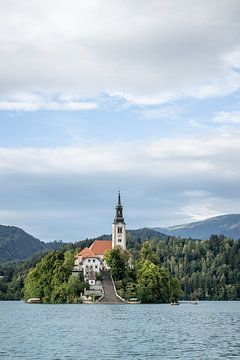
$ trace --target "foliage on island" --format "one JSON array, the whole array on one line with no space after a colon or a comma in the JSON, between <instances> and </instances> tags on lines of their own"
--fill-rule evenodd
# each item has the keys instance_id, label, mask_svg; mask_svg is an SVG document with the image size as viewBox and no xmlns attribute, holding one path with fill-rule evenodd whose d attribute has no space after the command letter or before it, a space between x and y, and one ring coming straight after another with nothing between
<instances>
[{"instance_id":1,"label":"foliage on island","mask_svg":"<svg viewBox=\"0 0 240 360\"><path fill-rule=\"evenodd\" d=\"M135 270L125 269L122 274L114 274L120 294L127 297L140 296L140 289L145 289L146 279L153 277L152 285L157 283L158 276L152 276L157 273L162 282L164 277L158 274L160 267L172 281L179 280L182 291L181 299L220 300L240 300L240 241L235 241L226 237L213 235L208 241L201 240L183 239L172 237L162 240L156 236L148 240L151 248L151 257L147 254L142 238L131 238L131 234L128 235L128 247L135 260ZM34 268L40 264L43 259L44 254L40 254L21 262L0 263L0 300L17 300L23 298L23 288L26 276L30 268ZM68 295L67 286L71 287L70 282L75 280L64 280L64 284L65 290L60 291L70 301L70 297L76 301L83 286L81 278L79 284L77 284L74 291L74 295ZM87 240L81 243L77 243L78 247L88 246L93 240ZM50 264L49 269L55 264L55 261L50 261L52 255L49 254L47 259ZM54 295L54 300L59 301L61 295ZM71 244L72 252L76 248L76 244ZM61 255L61 262L64 262L65 255ZM64 254L66 249L63 249L60 253ZM141 275L142 281L138 280ZM47 266L44 270L48 271ZM56 283L60 284L57 279ZM58 291L53 291L58 294Z\"/></svg>"},{"instance_id":2,"label":"foliage on island","mask_svg":"<svg viewBox=\"0 0 240 360\"><path fill-rule=\"evenodd\" d=\"M59 251L51 252L38 263L34 269L30 270L25 280L24 295L25 300L34 297L40 298L43 303L77 303L81 301L80 298L82 292L88 285L80 277L76 277L71 275L74 262L74 256L73 251L69 250L65 252Z\"/></svg>"},{"instance_id":3,"label":"foliage on island","mask_svg":"<svg viewBox=\"0 0 240 360\"><path fill-rule=\"evenodd\" d=\"M0 300L20 300L23 296L23 292L24 282L27 275L28 271L36 265L47 253L43 252L33 256L26 260L18 262L0 263Z\"/></svg>"},{"instance_id":4,"label":"foliage on island","mask_svg":"<svg viewBox=\"0 0 240 360\"><path fill-rule=\"evenodd\" d=\"M108 251L105 257L107 263L111 270L112 275L116 283L116 286L120 296L127 299L136 297L144 303L165 303L178 301L181 294L181 291L179 281L169 275L168 271L161 266L159 261L152 250L149 242L145 242L142 247L135 262L134 268L129 268L129 252L118 248Z\"/></svg>"}]
</instances>

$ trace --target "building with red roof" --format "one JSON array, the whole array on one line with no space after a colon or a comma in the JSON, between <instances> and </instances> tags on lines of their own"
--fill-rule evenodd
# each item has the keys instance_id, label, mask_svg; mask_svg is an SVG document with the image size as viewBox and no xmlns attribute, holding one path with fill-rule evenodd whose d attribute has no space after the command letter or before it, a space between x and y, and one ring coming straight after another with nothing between
<instances>
[{"instance_id":1,"label":"building with red roof","mask_svg":"<svg viewBox=\"0 0 240 360\"><path fill-rule=\"evenodd\" d=\"M89 249L97 256L98 256L102 259L103 259L106 252L112 249L112 241L110 240L95 240L93 244L91 245Z\"/></svg>"},{"instance_id":2,"label":"building with red roof","mask_svg":"<svg viewBox=\"0 0 240 360\"><path fill-rule=\"evenodd\" d=\"M103 269L107 267L107 266L104 260L104 256L106 252L116 247L116 246L121 247L126 251L126 225L124 221L122 207L121 203L120 192L118 194L118 200L116 208L116 212L114 220L112 227L112 240L95 240L92 245L88 249L87 247L83 249L75 256L74 267L73 273L78 273L83 270L84 278L86 279L91 277L93 273L99 272Z\"/></svg>"}]
</instances>

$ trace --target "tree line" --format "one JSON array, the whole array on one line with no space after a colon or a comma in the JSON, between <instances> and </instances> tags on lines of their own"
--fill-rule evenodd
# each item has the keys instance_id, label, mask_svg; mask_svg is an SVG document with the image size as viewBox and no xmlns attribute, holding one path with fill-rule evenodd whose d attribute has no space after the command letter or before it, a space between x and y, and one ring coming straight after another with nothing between
<instances>
[{"instance_id":1,"label":"tree line","mask_svg":"<svg viewBox=\"0 0 240 360\"><path fill-rule=\"evenodd\" d=\"M181 299L218 300L240 300L240 241L231 239L222 235L212 235L209 240L204 240L182 239L174 237L170 237L163 241L156 238L151 240L151 246L157 258L162 266L169 271L169 273L180 281L182 292ZM132 246L132 251L137 253L142 244L135 242Z\"/></svg>"},{"instance_id":2,"label":"tree line","mask_svg":"<svg viewBox=\"0 0 240 360\"><path fill-rule=\"evenodd\" d=\"M142 240L128 238L128 248L134 259L134 269L129 269L126 265L127 257L115 257L112 261L112 271L120 295L127 298L137 296L145 302L157 302L173 301L178 298L179 294L181 299L217 300L240 300L240 242L223 236L212 235L208 241L201 240L183 239L172 237L162 240L156 237L149 239L146 243ZM18 300L24 297L43 297L46 302L78 302L81 293L85 285L82 278L73 279L71 275L74 253L76 245L48 253L39 254L21 262L7 263L0 263L0 300ZM78 246L84 247L86 243L78 243ZM87 246L92 242L89 239ZM163 295L161 289L165 289ZM181 291L177 285L180 284Z\"/></svg>"}]
</instances>

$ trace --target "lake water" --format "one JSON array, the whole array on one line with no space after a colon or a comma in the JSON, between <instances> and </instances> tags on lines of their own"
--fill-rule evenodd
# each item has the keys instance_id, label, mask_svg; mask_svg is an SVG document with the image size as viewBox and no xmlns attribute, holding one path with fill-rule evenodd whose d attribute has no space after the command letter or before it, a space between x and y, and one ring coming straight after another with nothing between
<instances>
[{"instance_id":1,"label":"lake water","mask_svg":"<svg viewBox=\"0 0 240 360\"><path fill-rule=\"evenodd\" d=\"M28 360L72 360L81 359L85 360L98 359L169 359L204 359L240 359L240 302L201 302L197 305L183 304L179 306L159 305L32 305L21 302L0 302L0 360L7 360L23 359Z\"/></svg>"}]
</instances>

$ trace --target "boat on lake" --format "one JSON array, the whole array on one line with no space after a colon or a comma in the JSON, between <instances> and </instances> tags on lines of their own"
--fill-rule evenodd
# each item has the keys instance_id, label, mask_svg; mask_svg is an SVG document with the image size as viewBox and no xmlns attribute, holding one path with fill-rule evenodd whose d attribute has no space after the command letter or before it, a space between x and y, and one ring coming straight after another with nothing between
<instances>
[{"instance_id":1,"label":"boat on lake","mask_svg":"<svg viewBox=\"0 0 240 360\"><path fill-rule=\"evenodd\" d=\"M139 304L142 302L136 298L131 298L126 302L129 304Z\"/></svg>"},{"instance_id":2,"label":"boat on lake","mask_svg":"<svg viewBox=\"0 0 240 360\"><path fill-rule=\"evenodd\" d=\"M41 299L39 298L29 298L27 301L27 303L32 304L37 304L41 303Z\"/></svg>"},{"instance_id":3,"label":"boat on lake","mask_svg":"<svg viewBox=\"0 0 240 360\"><path fill-rule=\"evenodd\" d=\"M172 302L169 304L173 306L174 305L180 305L180 303L178 302Z\"/></svg>"}]
</instances>

